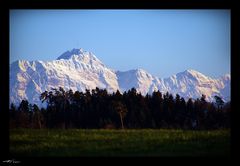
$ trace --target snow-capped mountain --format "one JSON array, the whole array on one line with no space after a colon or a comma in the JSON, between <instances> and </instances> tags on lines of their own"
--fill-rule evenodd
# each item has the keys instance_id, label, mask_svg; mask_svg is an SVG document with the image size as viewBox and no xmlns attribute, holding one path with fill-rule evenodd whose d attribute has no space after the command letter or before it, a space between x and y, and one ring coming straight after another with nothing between
<instances>
[{"instance_id":1,"label":"snow-capped mountain","mask_svg":"<svg viewBox=\"0 0 240 166\"><path fill-rule=\"evenodd\" d=\"M116 75L113 71L109 69L94 55L90 52L84 51L81 49L74 49L64 53L55 60L47 62L39 61L29 61L19 60L11 64L10 71L10 102L19 103L23 99L28 99L32 103L39 103L39 96L42 92L51 90L51 88L62 87L66 90L72 89L74 91L78 90L81 91L85 91L85 89L93 89L97 87L102 88L106 88L110 92L116 91L119 88Z\"/></svg>"},{"instance_id":2,"label":"snow-capped mountain","mask_svg":"<svg viewBox=\"0 0 240 166\"><path fill-rule=\"evenodd\" d=\"M163 80L153 76L149 73L142 69L134 69L136 70L131 70L123 72L119 71L116 72L118 78L118 82L120 87L121 92L129 90L133 87L136 88L137 91L142 94L145 95L148 93L150 94L155 91L160 90L158 91L166 92L166 89Z\"/></svg>"},{"instance_id":3,"label":"snow-capped mountain","mask_svg":"<svg viewBox=\"0 0 240 166\"><path fill-rule=\"evenodd\" d=\"M178 93L180 96L184 96L186 98L194 98L192 99L198 98L203 94L205 95L207 100L209 101L213 101L215 95L222 96L225 101L229 101L230 100L230 75L228 75L229 77L227 78L214 79L204 75L201 73L197 71L193 70L190 69L183 72L181 72L168 78L164 79L164 84L167 89L164 90L168 91L174 95Z\"/></svg>"},{"instance_id":4,"label":"snow-capped mountain","mask_svg":"<svg viewBox=\"0 0 240 166\"><path fill-rule=\"evenodd\" d=\"M153 76L142 69L131 70L123 72L121 71L116 71L105 66L93 53L85 51L82 49L73 49L68 51L59 56L56 60L50 61L32 61L20 60L13 62L10 66L10 103L20 104L21 100L26 99L31 103L41 104L39 97L42 92L49 91L53 88L63 87L66 90L72 89L74 91L85 91L85 89L94 89L98 87L102 89L106 89L110 93L119 90L123 92L135 87L137 91L144 95L158 90L164 93L168 92L175 95L176 93L186 98L199 98L202 94L206 94L207 100L212 101L215 94L223 97L225 101L230 101L230 75L227 74L218 79L213 79L193 70L187 70L167 78L161 79Z\"/></svg>"}]
</instances>

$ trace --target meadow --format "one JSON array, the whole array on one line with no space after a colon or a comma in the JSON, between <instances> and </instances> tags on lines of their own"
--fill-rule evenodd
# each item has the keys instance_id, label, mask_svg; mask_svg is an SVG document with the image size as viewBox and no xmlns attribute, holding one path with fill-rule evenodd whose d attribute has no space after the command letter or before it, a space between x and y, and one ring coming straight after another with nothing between
<instances>
[{"instance_id":1,"label":"meadow","mask_svg":"<svg viewBox=\"0 0 240 166\"><path fill-rule=\"evenodd\" d=\"M230 156L230 130L195 131L191 130L156 129L128 129L124 130L94 129L69 129L65 130L61 129L10 129L10 143L9 147L11 156L16 157L73 157L96 156L162 156L160 157L169 156Z\"/></svg>"}]
</instances>

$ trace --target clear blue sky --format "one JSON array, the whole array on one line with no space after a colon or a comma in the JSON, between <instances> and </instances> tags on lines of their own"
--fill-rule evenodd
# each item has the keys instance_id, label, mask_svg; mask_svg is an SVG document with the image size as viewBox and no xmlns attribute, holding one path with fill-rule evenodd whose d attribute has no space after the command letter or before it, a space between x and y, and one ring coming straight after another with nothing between
<instances>
[{"instance_id":1,"label":"clear blue sky","mask_svg":"<svg viewBox=\"0 0 240 166\"><path fill-rule=\"evenodd\" d=\"M149 72L155 76L163 78L187 69L194 69L212 77L217 77L230 72L230 10L10 10L10 63L16 60L22 59L29 60L54 60L62 53L73 48L82 48L87 51L93 52L104 64L113 69L124 71L132 69L141 68Z\"/></svg>"}]
</instances>

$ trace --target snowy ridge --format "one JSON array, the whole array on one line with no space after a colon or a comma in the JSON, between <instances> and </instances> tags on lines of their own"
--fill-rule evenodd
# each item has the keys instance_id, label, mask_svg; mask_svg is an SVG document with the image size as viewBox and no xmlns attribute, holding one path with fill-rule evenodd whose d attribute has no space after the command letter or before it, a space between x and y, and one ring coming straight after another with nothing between
<instances>
[{"instance_id":1,"label":"snowy ridge","mask_svg":"<svg viewBox=\"0 0 240 166\"><path fill-rule=\"evenodd\" d=\"M162 81L156 77L153 76L147 72L142 69L134 69L136 70L131 70L123 72L117 71L119 72L116 72L118 79L119 84L121 92L129 90L133 87L136 88L137 92L141 93L141 94L145 95L148 93L152 93L153 91L162 90Z\"/></svg>"},{"instance_id":2,"label":"snowy ridge","mask_svg":"<svg viewBox=\"0 0 240 166\"><path fill-rule=\"evenodd\" d=\"M129 90L134 86L138 92L144 95L158 90L163 93L169 92L174 95L178 93L181 96L187 99L190 98L199 98L202 94L206 94L207 100L212 101L214 100L214 95L222 96L225 101L230 101L230 80L231 82L230 74L227 74L218 79L214 79L206 76L201 73L191 69L184 71L165 79L155 77L143 69L138 69L126 71L116 71L105 66L93 53L85 51L81 48L79 49L73 49L62 54L56 60L44 62L45 61L32 61L20 60L13 62L10 66L10 103L20 104L21 100L26 99L31 103L41 104L39 97L42 92L51 90L51 88L62 87L66 90L72 89L74 91L85 91L85 89L94 89L97 87L102 89L106 89L110 93L120 90L122 92Z\"/></svg>"},{"instance_id":3,"label":"snowy ridge","mask_svg":"<svg viewBox=\"0 0 240 166\"><path fill-rule=\"evenodd\" d=\"M225 101L229 101L230 100L230 81L225 84L221 80L217 79L213 79L202 74L202 73L192 70L186 70L186 71L179 73L168 78L164 79L164 83L168 89L166 90L175 95L177 92L180 96L184 96L186 98L194 98L192 99L198 98L202 94L206 95L206 99L209 101L213 101L215 95L222 96ZM222 93L224 88L226 88L226 92ZM227 94L227 90L228 92L229 94Z\"/></svg>"}]
</instances>

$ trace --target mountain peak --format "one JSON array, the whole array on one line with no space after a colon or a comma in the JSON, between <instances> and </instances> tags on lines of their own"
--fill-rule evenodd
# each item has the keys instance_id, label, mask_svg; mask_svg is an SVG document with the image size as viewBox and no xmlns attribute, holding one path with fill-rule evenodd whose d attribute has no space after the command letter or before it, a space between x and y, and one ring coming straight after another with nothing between
<instances>
[{"instance_id":1,"label":"mountain peak","mask_svg":"<svg viewBox=\"0 0 240 166\"><path fill-rule=\"evenodd\" d=\"M189 70L186 70L182 73L189 74L194 77L201 78L201 77L205 78L206 76L203 74L197 71L192 69L187 69Z\"/></svg>"},{"instance_id":2,"label":"mountain peak","mask_svg":"<svg viewBox=\"0 0 240 166\"><path fill-rule=\"evenodd\" d=\"M188 69L184 71L185 73L196 74L201 74L201 73L193 69Z\"/></svg>"},{"instance_id":3,"label":"mountain peak","mask_svg":"<svg viewBox=\"0 0 240 166\"><path fill-rule=\"evenodd\" d=\"M70 52L69 50L60 55L57 59L57 60L64 59L69 59L74 55L80 55L84 53L84 52L83 48L78 48L80 49L73 48Z\"/></svg>"},{"instance_id":4,"label":"mountain peak","mask_svg":"<svg viewBox=\"0 0 240 166\"><path fill-rule=\"evenodd\" d=\"M68 60L72 60L82 63L87 64L89 64L93 65L92 64L96 65L100 64L101 66L105 66L104 65L92 52L84 51L83 48L74 48L70 51L67 51L58 57L57 60L62 60L60 59Z\"/></svg>"},{"instance_id":5,"label":"mountain peak","mask_svg":"<svg viewBox=\"0 0 240 166\"><path fill-rule=\"evenodd\" d=\"M175 75L178 77L179 76L187 77L188 79L192 79L196 81L201 81L199 82L211 80L213 79L197 71L192 69L187 69L189 70L186 70Z\"/></svg>"},{"instance_id":6,"label":"mountain peak","mask_svg":"<svg viewBox=\"0 0 240 166\"><path fill-rule=\"evenodd\" d=\"M144 71L146 70L139 68L135 68L137 69L132 69L125 72L138 73L147 73L147 71Z\"/></svg>"},{"instance_id":7,"label":"mountain peak","mask_svg":"<svg viewBox=\"0 0 240 166\"><path fill-rule=\"evenodd\" d=\"M144 69L140 68L136 69L137 72L140 72L147 73Z\"/></svg>"}]
</instances>

